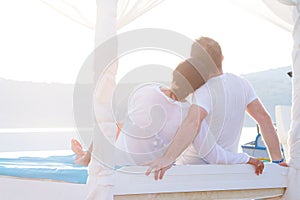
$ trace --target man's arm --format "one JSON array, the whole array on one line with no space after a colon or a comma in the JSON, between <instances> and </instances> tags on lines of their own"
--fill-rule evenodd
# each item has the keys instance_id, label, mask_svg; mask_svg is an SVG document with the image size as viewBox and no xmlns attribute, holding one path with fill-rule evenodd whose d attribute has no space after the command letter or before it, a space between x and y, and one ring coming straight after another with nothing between
<instances>
[{"instance_id":1,"label":"man's arm","mask_svg":"<svg viewBox=\"0 0 300 200\"><path fill-rule=\"evenodd\" d=\"M177 132L172 142L166 151L163 157L160 158L148 164L149 166L148 171L147 169L146 175L149 175L153 169L155 172L155 179L162 178L166 170L170 168L170 167L181 153L190 145L196 136L201 126L201 123L205 117L206 117L207 113L204 109L198 106L194 105L192 105L187 116L177 131Z\"/></svg>"},{"instance_id":2,"label":"man's arm","mask_svg":"<svg viewBox=\"0 0 300 200\"><path fill-rule=\"evenodd\" d=\"M243 153L231 152L226 150L215 141L212 141L216 139L213 139L210 143L208 137L214 134L210 133L210 131L208 125L203 121L201 125L201 128L193 142L193 144L195 151L191 150L188 152L184 152L189 155L198 156L202 157L211 164L250 164L254 166L255 167L255 171L257 175L261 174L264 168L264 166L263 162L257 159L249 157L247 154ZM184 162L186 163L184 164L188 164L188 160Z\"/></svg>"},{"instance_id":3,"label":"man's arm","mask_svg":"<svg viewBox=\"0 0 300 200\"><path fill-rule=\"evenodd\" d=\"M213 148L209 154L204 157L210 164L249 164L254 166L255 170L255 172L257 175L262 174L262 173L264 169L264 163L256 158L250 157L247 154L243 153L239 153L227 151L217 144L215 144Z\"/></svg>"},{"instance_id":4,"label":"man's arm","mask_svg":"<svg viewBox=\"0 0 300 200\"><path fill-rule=\"evenodd\" d=\"M247 111L256 121L259 125L262 132L262 135L267 146L270 156L272 160L281 160L283 156L280 149L280 145L278 137L270 116L262 104L262 103L257 99L253 101L247 106Z\"/></svg>"},{"instance_id":5,"label":"man's arm","mask_svg":"<svg viewBox=\"0 0 300 200\"><path fill-rule=\"evenodd\" d=\"M201 124L201 128L196 137L193 141L193 147L195 148L190 148L185 152L183 154L183 163L188 164L189 160L189 158L194 157L199 157L205 159L208 163L213 164L246 164L249 160L250 156L245 153L242 153L232 152L225 149L219 144L217 142L215 137L206 121L204 120Z\"/></svg>"}]
</instances>

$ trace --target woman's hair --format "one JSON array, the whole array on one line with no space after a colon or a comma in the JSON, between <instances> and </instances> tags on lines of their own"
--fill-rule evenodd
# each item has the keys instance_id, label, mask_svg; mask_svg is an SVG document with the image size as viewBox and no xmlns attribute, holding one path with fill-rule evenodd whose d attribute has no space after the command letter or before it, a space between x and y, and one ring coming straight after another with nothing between
<instances>
[{"instance_id":1,"label":"woman's hair","mask_svg":"<svg viewBox=\"0 0 300 200\"><path fill-rule=\"evenodd\" d=\"M182 100L186 98L188 95L192 93L205 83L205 82L200 73L195 66L194 66L187 60L185 60L177 66L175 70L173 72L173 77L171 90L176 96L178 100Z\"/></svg>"}]
</instances>

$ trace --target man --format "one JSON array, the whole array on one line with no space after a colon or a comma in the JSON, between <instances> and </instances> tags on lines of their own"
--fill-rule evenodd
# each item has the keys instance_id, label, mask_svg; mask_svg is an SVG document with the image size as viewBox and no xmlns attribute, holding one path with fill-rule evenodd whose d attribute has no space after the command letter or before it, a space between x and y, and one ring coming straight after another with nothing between
<instances>
[{"instance_id":1,"label":"man","mask_svg":"<svg viewBox=\"0 0 300 200\"><path fill-rule=\"evenodd\" d=\"M155 172L155 179L162 179L165 172L189 145L194 141L194 145L199 157L204 157L209 154L214 145L218 145L222 147L227 151L233 152L237 151L240 136L243 125L245 110L256 120L260 127L272 161L286 167L281 153L279 141L275 129L268 113L263 106L248 81L242 78L232 74L223 74L222 65L223 57L220 45L211 38L201 37L192 48L191 55L195 60L200 59L198 50L197 45L200 45L212 59L216 65L218 72L209 76L207 82L194 93L193 98L193 104L190 108L187 116L179 128L173 141L165 153L162 157L150 163L146 175L150 174L153 169ZM209 125L209 132L210 138L206 141L207 145L196 145L201 144L196 137L201 127L202 121L205 119ZM264 164L260 160L250 157L245 162L254 166L256 175L261 174L264 168Z\"/></svg>"}]
</instances>

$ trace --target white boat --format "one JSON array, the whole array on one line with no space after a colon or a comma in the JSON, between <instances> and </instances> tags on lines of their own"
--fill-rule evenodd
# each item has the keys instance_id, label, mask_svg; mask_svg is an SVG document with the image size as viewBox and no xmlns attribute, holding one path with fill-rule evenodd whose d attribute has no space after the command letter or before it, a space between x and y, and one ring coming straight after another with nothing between
<instances>
[{"instance_id":1,"label":"white boat","mask_svg":"<svg viewBox=\"0 0 300 200\"><path fill-rule=\"evenodd\" d=\"M257 134L254 141L248 142L242 145L241 146L243 152L246 153L251 156L265 161L270 161L270 159L268 151L266 145L260 132L259 129L258 124L257 127ZM283 147L281 149L283 155L285 156L285 153ZM287 134L287 132L289 130L285 130ZM279 107L280 106L277 106L277 110ZM281 134L280 132L279 134Z\"/></svg>"},{"instance_id":2,"label":"white boat","mask_svg":"<svg viewBox=\"0 0 300 200\"><path fill-rule=\"evenodd\" d=\"M258 125L257 127L257 135L254 141L249 142L245 144L241 145L243 152L246 153L251 156L264 160L269 160L269 155L261 134L259 131Z\"/></svg>"},{"instance_id":3,"label":"white boat","mask_svg":"<svg viewBox=\"0 0 300 200\"><path fill-rule=\"evenodd\" d=\"M282 147L282 152L285 157L289 157L289 153L287 149L287 134L290 128L291 119L290 114L291 116L291 106L289 105L277 105L275 108L275 115L277 128L277 132L281 142L283 142ZM246 153L251 156L258 158L262 160L269 161L270 159L266 146L261 135L259 126L257 125L256 124L257 134L255 140L246 143L242 145L241 144L242 150L245 154ZM288 72L288 76L292 77L292 71ZM285 149L286 151L283 150Z\"/></svg>"}]
</instances>

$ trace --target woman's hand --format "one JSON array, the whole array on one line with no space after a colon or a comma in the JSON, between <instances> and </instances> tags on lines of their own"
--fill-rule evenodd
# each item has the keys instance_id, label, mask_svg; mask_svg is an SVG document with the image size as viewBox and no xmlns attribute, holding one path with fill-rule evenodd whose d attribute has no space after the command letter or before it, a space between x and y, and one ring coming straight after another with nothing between
<instances>
[{"instance_id":1,"label":"woman's hand","mask_svg":"<svg viewBox=\"0 0 300 200\"><path fill-rule=\"evenodd\" d=\"M247 164L250 164L254 166L255 168L255 174L258 175L262 174L262 173L264 169L264 164L261 160L254 158L250 157L249 162L248 160Z\"/></svg>"},{"instance_id":2,"label":"woman's hand","mask_svg":"<svg viewBox=\"0 0 300 200\"><path fill-rule=\"evenodd\" d=\"M154 179L156 180L161 179L159 180L163 179L163 177L166 171L172 167L174 162L173 160L163 157L162 157L158 159L149 163L145 164L145 165L149 166L148 171L147 169L146 175L148 176L150 175L153 170L154 172Z\"/></svg>"}]
</instances>

